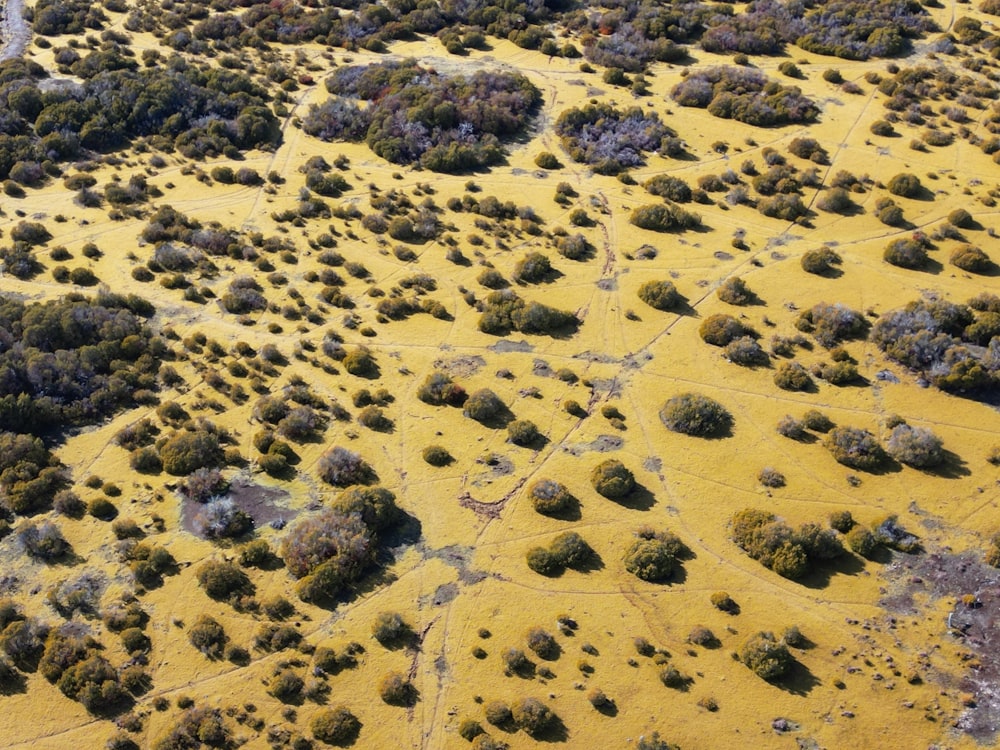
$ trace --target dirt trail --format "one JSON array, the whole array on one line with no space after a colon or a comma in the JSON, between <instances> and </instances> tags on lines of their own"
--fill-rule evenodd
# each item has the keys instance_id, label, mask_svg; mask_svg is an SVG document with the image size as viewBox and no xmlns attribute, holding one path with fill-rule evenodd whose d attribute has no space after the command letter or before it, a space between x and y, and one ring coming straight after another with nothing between
<instances>
[{"instance_id":1,"label":"dirt trail","mask_svg":"<svg viewBox=\"0 0 1000 750\"><path fill-rule=\"evenodd\" d=\"M0 62L22 56L31 37L30 29L23 16L23 0L0 0Z\"/></svg>"}]
</instances>

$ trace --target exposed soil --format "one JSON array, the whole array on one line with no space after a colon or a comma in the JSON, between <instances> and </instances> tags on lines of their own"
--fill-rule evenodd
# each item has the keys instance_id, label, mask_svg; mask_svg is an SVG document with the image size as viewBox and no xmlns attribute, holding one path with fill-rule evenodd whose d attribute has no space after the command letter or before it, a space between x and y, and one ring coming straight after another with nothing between
<instances>
[{"instance_id":1,"label":"exposed soil","mask_svg":"<svg viewBox=\"0 0 1000 750\"><path fill-rule=\"evenodd\" d=\"M885 568L884 576L891 582L886 595L879 604L892 612L911 614L920 610L922 600L931 604L944 600L954 606L941 627L950 637L969 650L961 656L967 666L959 684L960 689L970 696L965 700L966 708L955 727L983 744L995 742L1000 723L1000 617L1000 572L982 563L979 553L971 552L956 554L940 553L900 558Z\"/></svg>"}]
</instances>

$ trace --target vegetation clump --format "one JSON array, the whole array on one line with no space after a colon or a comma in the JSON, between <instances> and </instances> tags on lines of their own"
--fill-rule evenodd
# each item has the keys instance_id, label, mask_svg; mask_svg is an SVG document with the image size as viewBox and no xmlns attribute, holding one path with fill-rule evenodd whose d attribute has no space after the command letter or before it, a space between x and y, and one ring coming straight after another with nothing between
<instances>
[{"instance_id":1,"label":"vegetation clump","mask_svg":"<svg viewBox=\"0 0 1000 750\"><path fill-rule=\"evenodd\" d=\"M875 436L865 429L846 426L832 428L825 441L825 445L838 462L848 467L868 471L873 471L883 464L886 456L885 452Z\"/></svg>"},{"instance_id":2,"label":"vegetation clump","mask_svg":"<svg viewBox=\"0 0 1000 750\"><path fill-rule=\"evenodd\" d=\"M435 172L455 173L496 165L504 159L505 153L502 141L518 134L528 125L541 98L540 92L526 77L516 73L478 71L468 75L446 75L420 67L413 59L339 68L325 83L333 97L310 111L303 120L303 131L324 140L364 141L375 154L395 164L416 164Z\"/></svg>"},{"instance_id":3,"label":"vegetation clump","mask_svg":"<svg viewBox=\"0 0 1000 750\"><path fill-rule=\"evenodd\" d=\"M573 313L557 309L535 301L526 302L511 290L502 289L491 293L482 302L482 314L478 324L479 329L485 333L496 335L505 335L512 331L541 335L553 335L561 331L573 332L580 323Z\"/></svg>"},{"instance_id":4,"label":"vegetation clump","mask_svg":"<svg viewBox=\"0 0 1000 750\"><path fill-rule=\"evenodd\" d=\"M642 528L636 534L636 538L627 548L623 558L624 567L628 572L645 581L659 582L668 580L674 572L679 558L688 552L686 548L677 536L670 532L664 531L657 532L649 528Z\"/></svg>"},{"instance_id":5,"label":"vegetation clump","mask_svg":"<svg viewBox=\"0 0 1000 750\"><path fill-rule=\"evenodd\" d=\"M673 283L665 279L660 281L646 281L639 287L638 296L644 303L658 310L666 311L674 308L680 302L681 297Z\"/></svg>"},{"instance_id":6,"label":"vegetation clump","mask_svg":"<svg viewBox=\"0 0 1000 750\"><path fill-rule=\"evenodd\" d=\"M596 466L591 473L591 483L596 491L602 496L612 500L621 500L631 493L635 486L634 474L618 459L607 459Z\"/></svg>"},{"instance_id":7,"label":"vegetation clump","mask_svg":"<svg viewBox=\"0 0 1000 750\"><path fill-rule=\"evenodd\" d=\"M620 109L605 103L591 103L582 108L574 108L564 111L555 122L555 133L562 138L563 145L574 161L588 164L599 174L613 175L645 163L644 153L659 151L667 146L667 141L676 134L660 121L660 117L654 112L646 111L639 107Z\"/></svg>"},{"instance_id":8,"label":"vegetation clump","mask_svg":"<svg viewBox=\"0 0 1000 750\"><path fill-rule=\"evenodd\" d=\"M554 537L547 548L539 546L529 549L526 556L526 562L533 571L543 575L558 575L565 567L578 569L586 565L592 558L594 554L593 550L587 542L576 532L569 531L561 533Z\"/></svg>"},{"instance_id":9,"label":"vegetation clump","mask_svg":"<svg viewBox=\"0 0 1000 750\"><path fill-rule=\"evenodd\" d=\"M731 522L732 537L735 543L751 557L785 578L797 580L807 575L815 565L821 565L842 555L844 551L842 543L835 532L808 522L797 530L778 520L771 512L747 508L733 515Z\"/></svg>"},{"instance_id":10,"label":"vegetation clump","mask_svg":"<svg viewBox=\"0 0 1000 750\"><path fill-rule=\"evenodd\" d=\"M660 419L669 430L696 437L710 437L721 434L728 430L732 423L732 416L722 405L710 398L697 393L685 393L671 398L665 403L660 412Z\"/></svg>"},{"instance_id":11,"label":"vegetation clump","mask_svg":"<svg viewBox=\"0 0 1000 750\"><path fill-rule=\"evenodd\" d=\"M575 503L575 499L565 486L555 480L547 479L540 479L531 485L528 491L534 509L543 515L558 516L571 508Z\"/></svg>"},{"instance_id":12,"label":"vegetation clump","mask_svg":"<svg viewBox=\"0 0 1000 750\"><path fill-rule=\"evenodd\" d=\"M741 662L759 677L768 681L775 681L787 674L794 664L794 659L785 644L776 639L772 632L762 631L750 637L742 646L739 657Z\"/></svg>"},{"instance_id":13,"label":"vegetation clump","mask_svg":"<svg viewBox=\"0 0 1000 750\"><path fill-rule=\"evenodd\" d=\"M671 96L681 106L705 108L714 116L758 126L771 126L815 121L819 108L796 87L787 87L771 80L763 73L753 68L730 66L719 66L706 69L689 75L672 89Z\"/></svg>"}]
</instances>

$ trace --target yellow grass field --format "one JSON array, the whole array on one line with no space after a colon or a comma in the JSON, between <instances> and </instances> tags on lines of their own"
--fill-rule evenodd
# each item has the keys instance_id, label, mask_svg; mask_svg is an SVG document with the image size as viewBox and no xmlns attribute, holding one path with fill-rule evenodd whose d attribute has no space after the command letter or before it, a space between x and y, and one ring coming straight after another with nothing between
<instances>
[{"instance_id":1,"label":"yellow grass field","mask_svg":"<svg viewBox=\"0 0 1000 750\"><path fill-rule=\"evenodd\" d=\"M138 294L156 307L149 325L166 339L180 383L156 394L229 432L244 461L222 474L281 492L272 511L289 525L258 524L253 534L278 552L289 529L340 494L320 479L321 456L335 445L361 454L410 519L399 535L388 534L375 567L331 607L302 602L286 567L246 568L258 603L285 596L295 607L285 620L303 639L299 647L269 652L253 646L267 613L210 599L195 577L205 560L239 560L240 543L207 541L185 525L176 475L137 473L114 436L146 417L171 434L153 404L128 409L52 444L87 503L115 482L118 519L134 519L149 542L168 549L178 568L149 591L136 583L108 522L92 517L15 518L0 548L3 594L30 616L61 626L49 593L87 571L101 582L101 607L134 594L148 615L147 688L123 714L137 720L128 735L140 748L157 747L189 704L220 710L234 747L326 747L311 736L310 721L322 709L345 704L361 723L353 748L463 748L458 725L470 717L508 747L633 748L654 733L682 748L971 748L996 742L961 730L973 711L1000 711L966 682L984 654L946 623L967 590L922 588L917 578L965 552L977 565L1000 523L997 467L986 460L1000 439L994 389L978 400L930 387L863 336L843 342L862 380L839 387L815 377L811 391L782 391L773 380L782 356L763 367L738 367L698 335L706 317L728 313L759 332L765 351L774 336L796 337L799 314L819 303L842 303L870 322L917 299L963 302L997 288L996 275L967 274L947 261L959 239L936 240L930 271L888 265L881 254L889 241L935 231L960 207L976 221L962 236L1000 263L997 164L966 138L920 152L909 147L922 130L899 122L893 139L870 133L887 97L864 74L886 75L887 60L847 61L790 48L788 58L750 57L752 66L811 97L821 109L816 123L760 129L677 104L668 94L683 78L733 59L692 48L690 65L653 63L645 98L580 70L580 60L551 57L491 38L491 49L452 57L434 37L394 43L386 53L274 44L273 56L316 82L291 90L277 150L202 161L133 147L91 172L98 187L142 174L161 194L115 221L109 205L83 209L59 177L0 202L0 246L21 220L42 222L53 236L32 251L45 269L33 278L0 277L0 293L35 303L98 290L55 281L49 252L60 245L112 292ZM449 175L388 163L362 143L325 142L304 133L300 119L328 96L322 82L335 68L407 58L443 73L520 71L543 97L530 133L508 144L507 163L476 173ZM762 508L796 528L847 509L863 527L892 515L920 540L921 553L848 554L795 582L750 559L733 541L730 518L743 508ZM701 178L754 164L763 173L769 148L803 171L816 166L819 186L801 188L811 216L797 223L766 217L750 205L729 205L722 191L685 207L701 217L698 229L657 234L629 223L633 208L662 201L641 186L664 172L696 186ZM627 184L573 161L553 129L561 112L593 100L657 112L687 145L688 159L648 155ZM154 209L168 205L195 221L290 242L290 254L261 252L273 270L247 260L214 258L218 273L187 274L194 287L215 295L199 301L132 275L155 251L140 235ZM327 204L370 214L370 196L391 191L438 206L446 231L431 241L407 243L415 258L396 257L397 242L367 230L356 217L276 221L299 204L306 161L345 155L348 190ZM94 715L35 670L0 700L0 745L8 749L100 748L120 733L115 716ZM871 473L835 462L820 432L803 441L781 436L776 425L813 409L886 442L898 421L934 431L948 453L940 471L898 464ZM575 313L580 327L566 335L486 334L466 293L481 301L490 292L476 280L487 265L512 280L516 263L530 250L548 255L558 276L546 282L511 286L522 297ZM348 420L330 419L318 439L293 445L300 459L286 478L271 478L259 467L257 399L302 382L323 403L346 407ZM479 424L457 407L428 405L416 393L433 371L445 371L467 392L492 389L517 419L534 422L544 439L526 448L509 442L507 429ZM691 552L665 582L646 582L625 571L623 557L642 527L675 533ZM713 398L732 414L732 428L722 437L699 438L668 431L658 415L667 399L690 391ZM750 635L795 626L806 636L785 679L767 683L739 661L740 650ZM529 570L525 554L567 530L580 533L596 554L586 568L547 576ZM375 308L414 273L432 276L449 320L422 314L390 321ZM476 226L477 215L444 208L473 184L485 195L535 210L541 231L533 235L518 218ZM539 737L485 720L486 705L537 697L558 719ZM56 521L72 548L72 559L43 564L24 555L16 540L23 523ZM353 310L323 303L319 235L334 235L338 254L370 272L360 279L337 267ZM189 641L190 627L207 613L250 655L244 663L204 657ZM633 471L638 489L619 503L597 494L589 478L593 467L611 457ZM917 175L926 191L921 198L894 197L908 225L889 227L875 215L890 178L903 171ZM557 479L579 502L579 513L556 519L534 511L529 489L538 479ZM841 169L868 180L851 215L825 212L815 205ZM322 352L325 334L374 353L378 378L356 377ZM256 278L271 307L238 317L219 303L235 276ZM285 360L252 370L261 392L231 370L238 344L278 347ZM68 618L104 645L103 655L117 667L131 658L97 612ZM676 312L653 309L636 294L643 282L671 280L687 304ZM372 636L372 622L384 612L399 612L414 632L407 644L385 647ZM360 425L355 394L386 389L386 431ZM220 164L281 175L282 184L226 185L209 177ZM358 642L357 665L326 675L312 666L315 648L343 649ZM410 706L389 705L379 697L378 682L390 671L408 676L414 691ZM836 277L805 273L801 255L825 244L843 258ZM558 227L583 234L595 249L590 260L573 261L555 252ZM285 703L268 693L278 672L288 668L316 695ZM962 56L933 55L925 39L895 66L959 66ZM734 275L744 280L759 302L739 307L720 300L715 291ZM974 6L951 3L929 11L943 31L965 14L996 24ZM830 352L807 334L792 356L807 370L830 361ZM554 635L559 651L545 659L528 650L526 633L536 626ZM790 141L816 138L830 162L815 165L788 152ZM520 674L505 673L502 653L522 648L534 665ZM36 37L26 56L56 74L53 48L38 47ZM422 458L432 443L446 447L454 461L436 468ZM717 610L709 598L723 590L737 602L738 615ZM823 79L830 67L861 88L854 95ZM668 664L688 678L679 689L664 686L660 674ZM784 475L784 486L765 488L757 476L767 466ZM150 33L132 33L135 54L161 45ZM561 169L539 170L534 159L542 150L557 154ZM715 634L713 648L688 641L699 625ZM562 181L578 194L563 206L552 199ZM907 584L915 592L908 606L888 603ZM597 711L589 699L598 687L613 702ZM777 65L791 59L803 78L787 79ZM582 207L591 224L574 228L569 214ZM640 655L635 639L648 639L657 653ZM449 246L462 250L466 265L446 259ZM111 28L123 29L125 14L110 12ZM587 412L582 418L565 409L571 399ZM87 242L99 246L101 257L84 257ZM248 398L229 398L237 383Z\"/></svg>"}]
</instances>

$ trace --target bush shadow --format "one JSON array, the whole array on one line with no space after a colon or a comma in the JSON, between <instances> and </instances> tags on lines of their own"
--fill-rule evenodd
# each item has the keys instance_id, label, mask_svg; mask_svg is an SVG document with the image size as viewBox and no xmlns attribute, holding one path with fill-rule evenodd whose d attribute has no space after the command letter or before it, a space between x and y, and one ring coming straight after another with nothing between
<instances>
[{"instance_id":1,"label":"bush shadow","mask_svg":"<svg viewBox=\"0 0 1000 750\"><path fill-rule=\"evenodd\" d=\"M626 508L633 510L648 511L655 505L656 501L654 494L642 485L637 483L632 491L622 498L612 501Z\"/></svg>"},{"instance_id":2,"label":"bush shadow","mask_svg":"<svg viewBox=\"0 0 1000 750\"><path fill-rule=\"evenodd\" d=\"M864 571L865 567L863 561L855 555L845 550L844 554L821 565L816 565L807 576L796 581L809 589L821 589L827 587L833 575L840 574L855 576Z\"/></svg>"},{"instance_id":3,"label":"bush shadow","mask_svg":"<svg viewBox=\"0 0 1000 750\"><path fill-rule=\"evenodd\" d=\"M820 680L803 664L795 659L791 668L780 680L773 683L778 687L787 692L799 696L806 696L815 688L822 684Z\"/></svg>"},{"instance_id":4,"label":"bush shadow","mask_svg":"<svg viewBox=\"0 0 1000 750\"><path fill-rule=\"evenodd\" d=\"M942 478L953 479L970 476L971 472L968 468L966 462L957 454L949 450L942 450L943 461L938 465L919 469L925 474Z\"/></svg>"}]
</instances>

